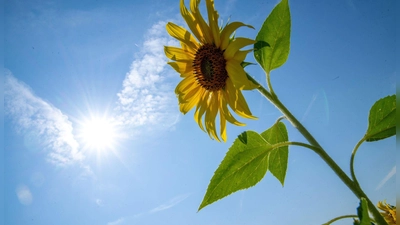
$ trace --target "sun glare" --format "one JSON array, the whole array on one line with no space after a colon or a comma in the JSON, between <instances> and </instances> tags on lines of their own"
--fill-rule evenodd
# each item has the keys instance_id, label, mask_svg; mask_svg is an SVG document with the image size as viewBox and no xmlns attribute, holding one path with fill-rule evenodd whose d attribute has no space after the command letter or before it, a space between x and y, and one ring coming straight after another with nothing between
<instances>
[{"instance_id":1,"label":"sun glare","mask_svg":"<svg viewBox=\"0 0 400 225\"><path fill-rule=\"evenodd\" d=\"M82 124L81 135L83 141L86 147L92 149L99 150L110 149L114 147L117 135L116 129L113 123L110 119L104 118L92 118L86 121Z\"/></svg>"}]
</instances>

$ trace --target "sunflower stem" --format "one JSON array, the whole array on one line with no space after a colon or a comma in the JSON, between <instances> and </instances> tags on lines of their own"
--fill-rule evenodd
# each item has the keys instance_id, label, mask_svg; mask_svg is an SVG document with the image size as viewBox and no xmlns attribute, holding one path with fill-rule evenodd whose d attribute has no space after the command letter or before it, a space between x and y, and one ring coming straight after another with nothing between
<instances>
[{"instance_id":1,"label":"sunflower stem","mask_svg":"<svg viewBox=\"0 0 400 225\"><path fill-rule=\"evenodd\" d=\"M247 78L255 84L256 84L259 92L263 95L274 105L275 105L288 120L306 139L311 145L316 147L311 149L318 154L336 174L342 181L356 196L360 200L363 196L367 201L369 210L372 214L376 221L380 225L387 225L387 223L374 205L364 192L360 189L358 185L354 182L349 177L337 164L326 152L316 140L309 132L285 106L279 101L278 97L274 94L269 93L264 87L251 76L247 75Z\"/></svg>"}]
</instances>

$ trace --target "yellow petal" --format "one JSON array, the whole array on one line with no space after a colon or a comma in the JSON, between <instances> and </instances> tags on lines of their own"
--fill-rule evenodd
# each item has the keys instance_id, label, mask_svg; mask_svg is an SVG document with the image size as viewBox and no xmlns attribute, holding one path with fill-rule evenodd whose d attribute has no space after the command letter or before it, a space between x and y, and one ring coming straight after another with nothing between
<instances>
[{"instance_id":1,"label":"yellow petal","mask_svg":"<svg viewBox=\"0 0 400 225\"><path fill-rule=\"evenodd\" d=\"M243 62L249 52L253 51L252 50L240 51L240 50L236 52L232 60L238 61L239 62Z\"/></svg>"},{"instance_id":2,"label":"yellow petal","mask_svg":"<svg viewBox=\"0 0 400 225\"><path fill-rule=\"evenodd\" d=\"M206 0L207 11L208 13L209 24L213 38L215 46L218 48L219 48L221 43L220 36L220 32L218 26L218 19L219 17L217 11L215 11L214 4L214 0Z\"/></svg>"},{"instance_id":3,"label":"yellow petal","mask_svg":"<svg viewBox=\"0 0 400 225\"><path fill-rule=\"evenodd\" d=\"M184 43L188 46L194 50L199 48L196 39L191 35L192 34L182 27L170 22L166 25L167 32L171 35L171 36Z\"/></svg>"},{"instance_id":4,"label":"yellow petal","mask_svg":"<svg viewBox=\"0 0 400 225\"><path fill-rule=\"evenodd\" d=\"M202 118L207 108L208 110L208 104L209 92L204 90L202 95L202 99L199 102L196 109L194 116L194 118L197 123L202 130L205 131L204 127L203 126Z\"/></svg>"},{"instance_id":5,"label":"yellow petal","mask_svg":"<svg viewBox=\"0 0 400 225\"><path fill-rule=\"evenodd\" d=\"M224 95L231 109L237 114L242 117L252 119L256 119L256 117L252 116L252 115L242 94L240 90L239 90L234 87L232 82L228 79L227 78L226 88L226 92L224 92Z\"/></svg>"},{"instance_id":6,"label":"yellow petal","mask_svg":"<svg viewBox=\"0 0 400 225\"><path fill-rule=\"evenodd\" d=\"M234 112L240 111L243 114L245 118L253 119L257 119L257 117L253 116L251 112L243 95L241 91L239 90L237 90L237 97L238 95L236 107L237 111Z\"/></svg>"},{"instance_id":7,"label":"yellow petal","mask_svg":"<svg viewBox=\"0 0 400 225\"><path fill-rule=\"evenodd\" d=\"M226 62L226 69L228 73L229 78L233 81L232 82L237 89L242 89L250 82L247 78L246 74L243 68L240 64L240 63L234 60L230 60Z\"/></svg>"},{"instance_id":8,"label":"yellow petal","mask_svg":"<svg viewBox=\"0 0 400 225\"><path fill-rule=\"evenodd\" d=\"M226 121L224 115L225 114L220 113L220 135L223 141L226 142L227 138L226 127Z\"/></svg>"},{"instance_id":9,"label":"yellow petal","mask_svg":"<svg viewBox=\"0 0 400 225\"><path fill-rule=\"evenodd\" d=\"M232 22L224 27L224 28L221 32L221 44L220 48L223 50L227 48L228 44L229 44L230 38L233 32L237 29L242 26L246 26L254 29L254 27L245 24L241 22Z\"/></svg>"},{"instance_id":10,"label":"yellow petal","mask_svg":"<svg viewBox=\"0 0 400 225\"><path fill-rule=\"evenodd\" d=\"M181 76L182 77L186 77L188 75L192 74L193 70L192 63L190 62L168 62L168 64L176 70Z\"/></svg>"},{"instance_id":11,"label":"yellow petal","mask_svg":"<svg viewBox=\"0 0 400 225\"><path fill-rule=\"evenodd\" d=\"M242 48L248 45L254 44L255 42L254 40L246 38L237 38L230 42L224 53L224 56L226 60L228 60L232 59L237 51Z\"/></svg>"},{"instance_id":12,"label":"yellow petal","mask_svg":"<svg viewBox=\"0 0 400 225\"><path fill-rule=\"evenodd\" d=\"M186 92L191 86L195 84L195 79L192 77L187 77L185 78L181 81L179 83L176 87L175 89L175 93L178 94L182 94Z\"/></svg>"},{"instance_id":13,"label":"yellow petal","mask_svg":"<svg viewBox=\"0 0 400 225\"><path fill-rule=\"evenodd\" d=\"M193 88L192 88L185 93L181 94L180 94L178 98L180 103L185 103L190 101L190 99L199 94L200 89L202 89L202 87L200 86L192 85Z\"/></svg>"},{"instance_id":14,"label":"yellow petal","mask_svg":"<svg viewBox=\"0 0 400 225\"><path fill-rule=\"evenodd\" d=\"M177 61L186 62L184 61L189 61L194 59L194 55L180 48L168 46L164 46L164 51L166 56L171 59Z\"/></svg>"},{"instance_id":15,"label":"yellow petal","mask_svg":"<svg viewBox=\"0 0 400 225\"><path fill-rule=\"evenodd\" d=\"M203 35L193 14L189 12L184 4L184 0L181 0L180 3L180 9L182 16L188 25L188 26L194 35L200 42L204 43L205 40Z\"/></svg>"},{"instance_id":16,"label":"yellow petal","mask_svg":"<svg viewBox=\"0 0 400 225\"><path fill-rule=\"evenodd\" d=\"M227 101L224 93L222 93L223 95L220 102L220 113L224 115L225 119L229 122L237 126L245 126L245 124L238 121L233 117L229 110L227 106Z\"/></svg>"},{"instance_id":17,"label":"yellow petal","mask_svg":"<svg viewBox=\"0 0 400 225\"><path fill-rule=\"evenodd\" d=\"M231 109L236 109L237 99L237 91L235 87L233 85L232 81L229 79L226 80L225 92L223 92L225 98L227 102Z\"/></svg>"},{"instance_id":18,"label":"yellow petal","mask_svg":"<svg viewBox=\"0 0 400 225\"><path fill-rule=\"evenodd\" d=\"M198 30L204 39L203 39L202 43L213 43L213 39L210 28L201 15L200 11L198 7L200 0L191 0L191 2L190 6L192 14L195 19L194 21Z\"/></svg>"},{"instance_id":19,"label":"yellow petal","mask_svg":"<svg viewBox=\"0 0 400 225\"><path fill-rule=\"evenodd\" d=\"M231 79L233 84L237 89L244 90L252 90L258 87L252 82L248 79L246 73L243 68L238 61L233 60L229 60L226 64L226 69L228 73L229 78Z\"/></svg>"},{"instance_id":20,"label":"yellow petal","mask_svg":"<svg viewBox=\"0 0 400 225\"><path fill-rule=\"evenodd\" d=\"M197 50L198 49L194 49L190 47L186 44L184 42L180 42L181 46L183 50L188 52L194 55L196 54Z\"/></svg>"},{"instance_id":21,"label":"yellow petal","mask_svg":"<svg viewBox=\"0 0 400 225\"><path fill-rule=\"evenodd\" d=\"M197 92L190 100L189 98L189 101L184 103L180 103L180 111L185 114L191 110L196 104L198 104L201 98L200 99L201 95L201 92Z\"/></svg>"},{"instance_id":22,"label":"yellow petal","mask_svg":"<svg viewBox=\"0 0 400 225\"><path fill-rule=\"evenodd\" d=\"M259 85L257 85L251 81L249 79L248 81L245 85L242 90L253 90L259 87L257 86ZM247 76L246 74L246 79L248 79Z\"/></svg>"},{"instance_id":23,"label":"yellow petal","mask_svg":"<svg viewBox=\"0 0 400 225\"><path fill-rule=\"evenodd\" d=\"M218 112L218 95L212 94L211 99L210 97L209 107L207 111L206 110L205 121L206 129L208 133L211 138L215 138L216 140L220 141L216 131L215 120L216 116Z\"/></svg>"}]
</instances>

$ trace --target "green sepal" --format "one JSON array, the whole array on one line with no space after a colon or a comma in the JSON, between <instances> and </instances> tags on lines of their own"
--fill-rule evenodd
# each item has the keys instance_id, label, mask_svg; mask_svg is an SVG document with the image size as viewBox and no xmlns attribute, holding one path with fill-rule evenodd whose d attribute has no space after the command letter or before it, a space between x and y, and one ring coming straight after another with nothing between
<instances>
[{"instance_id":1,"label":"green sepal","mask_svg":"<svg viewBox=\"0 0 400 225\"><path fill-rule=\"evenodd\" d=\"M373 224L369 216L368 205L367 201L365 198L361 198L359 207L357 209L357 214L359 218L359 221L355 221L354 224L361 225L369 225Z\"/></svg>"},{"instance_id":2,"label":"green sepal","mask_svg":"<svg viewBox=\"0 0 400 225\"><path fill-rule=\"evenodd\" d=\"M255 63L247 62L243 61L241 64L242 67L244 68L248 66L249 65L257 65Z\"/></svg>"}]
</instances>

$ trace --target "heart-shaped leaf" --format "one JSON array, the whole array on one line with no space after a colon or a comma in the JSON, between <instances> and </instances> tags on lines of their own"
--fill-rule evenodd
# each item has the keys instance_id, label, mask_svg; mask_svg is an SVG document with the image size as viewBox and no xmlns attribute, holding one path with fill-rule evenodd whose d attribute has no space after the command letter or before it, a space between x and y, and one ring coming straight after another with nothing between
<instances>
[{"instance_id":1,"label":"heart-shaped leaf","mask_svg":"<svg viewBox=\"0 0 400 225\"><path fill-rule=\"evenodd\" d=\"M229 149L225 157L215 172L211 180L199 209L200 210L210 204L239 190L245 189L255 185L263 178L267 171L268 167L268 157L273 147L259 134L253 131L245 131L237 138Z\"/></svg>"},{"instance_id":2,"label":"heart-shaped leaf","mask_svg":"<svg viewBox=\"0 0 400 225\"><path fill-rule=\"evenodd\" d=\"M268 166L270 172L280 181L283 186L284 182L288 164L288 146L284 146L276 149L274 149L270 152ZM262 133L261 132L261 136L268 142L272 145L279 143L288 141L288 135L286 127L284 123L278 122L271 127L267 130Z\"/></svg>"}]
</instances>

